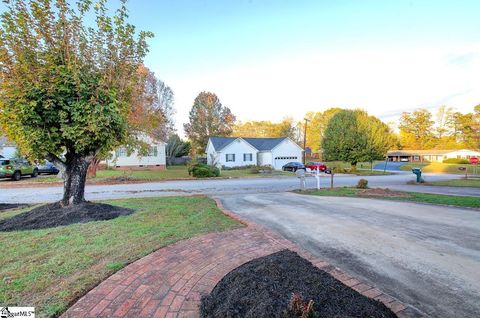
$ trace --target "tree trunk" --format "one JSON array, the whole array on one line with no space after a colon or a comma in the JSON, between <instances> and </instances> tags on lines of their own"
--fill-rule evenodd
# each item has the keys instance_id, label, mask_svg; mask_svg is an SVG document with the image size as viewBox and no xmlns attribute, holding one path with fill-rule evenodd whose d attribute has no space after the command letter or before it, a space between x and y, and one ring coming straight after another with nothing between
<instances>
[{"instance_id":1,"label":"tree trunk","mask_svg":"<svg viewBox=\"0 0 480 318\"><path fill-rule=\"evenodd\" d=\"M90 162L83 157L75 157L66 162L66 166L64 178L64 194L61 203L63 207L80 204L86 202L84 195L85 189L86 177L88 168Z\"/></svg>"},{"instance_id":2,"label":"tree trunk","mask_svg":"<svg viewBox=\"0 0 480 318\"><path fill-rule=\"evenodd\" d=\"M60 202L61 206L65 207L80 204L86 202L84 195L85 191L86 178L88 169L89 166L94 157L93 155L84 156L72 154L67 152L65 161L53 154L47 154L46 158L53 163L60 170L63 175L64 183L64 192L62 200Z\"/></svg>"}]
</instances>

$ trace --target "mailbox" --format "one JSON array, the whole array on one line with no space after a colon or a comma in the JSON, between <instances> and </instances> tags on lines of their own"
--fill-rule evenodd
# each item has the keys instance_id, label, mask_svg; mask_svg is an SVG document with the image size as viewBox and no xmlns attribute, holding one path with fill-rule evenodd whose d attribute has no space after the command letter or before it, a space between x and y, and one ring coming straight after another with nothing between
<instances>
[{"instance_id":1,"label":"mailbox","mask_svg":"<svg viewBox=\"0 0 480 318\"><path fill-rule=\"evenodd\" d=\"M422 170L419 168L412 168L412 173L416 175L416 182L418 183L422 182L421 181Z\"/></svg>"}]
</instances>

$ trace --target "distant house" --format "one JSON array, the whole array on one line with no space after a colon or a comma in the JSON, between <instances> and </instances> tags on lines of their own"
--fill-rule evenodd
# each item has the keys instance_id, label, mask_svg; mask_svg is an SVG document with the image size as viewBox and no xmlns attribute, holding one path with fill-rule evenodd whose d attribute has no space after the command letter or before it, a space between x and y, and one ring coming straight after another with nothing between
<instances>
[{"instance_id":1,"label":"distant house","mask_svg":"<svg viewBox=\"0 0 480 318\"><path fill-rule=\"evenodd\" d=\"M112 168L123 169L156 169L163 170L166 166L166 154L165 149L166 145L165 142L157 140L147 136L142 136L141 140L149 145L149 152L145 155L140 155L137 150L129 154L125 147L121 147L111 153L112 154L112 158L104 162L105 165Z\"/></svg>"},{"instance_id":2,"label":"distant house","mask_svg":"<svg viewBox=\"0 0 480 318\"><path fill-rule=\"evenodd\" d=\"M232 137L210 137L206 148L207 160L207 164L214 164L218 166L232 167L254 165L264 166L267 165L279 170L288 162L302 162L303 149L290 139L286 137L276 138L254 138Z\"/></svg>"},{"instance_id":3,"label":"distant house","mask_svg":"<svg viewBox=\"0 0 480 318\"><path fill-rule=\"evenodd\" d=\"M12 142L9 141L5 138L0 136L0 156L2 156L5 158L11 158L15 156L17 149L16 145Z\"/></svg>"},{"instance_id":4,"label":"distant house","mask_svg":"<svg viewBox=\"0 0 480 318\"><path fill-rule=\"evenodd\" d=\"M387 156L389 161L398 161L421 162L442 162L447 159L453 158L460 159L468 159L472 157L480 158L480 152L466 149L460 150L402 150L388 151Z\"/></svg>"}]
</instances>

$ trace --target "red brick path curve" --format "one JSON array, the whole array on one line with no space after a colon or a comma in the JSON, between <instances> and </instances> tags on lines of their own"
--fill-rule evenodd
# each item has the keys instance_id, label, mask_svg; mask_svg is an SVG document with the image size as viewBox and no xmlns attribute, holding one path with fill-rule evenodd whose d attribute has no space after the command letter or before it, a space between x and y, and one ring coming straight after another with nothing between
<instances>
[{"instance_id":1,"label":"red brick path curve","mask_svg":"<svg viewBox=\"0 0 480 318\"><path fill-rule=\"evenodd\" d=\"M247 225L243 228L225 232L209 234L176 243L161 249L127 266L110 277L89 292L65 312L62 317L66 318L77 317L156 317L198 317L198 308L202 294L210 292L222 277L237 267L255 258L262 257L286 248L292 250L341 281L366 296L380 300L400 316L405 306L376 288L361 282L309 253L273 232L243 219L224 209L217 199L217 204L225 213Z\"/></svg>"}]
</instances>

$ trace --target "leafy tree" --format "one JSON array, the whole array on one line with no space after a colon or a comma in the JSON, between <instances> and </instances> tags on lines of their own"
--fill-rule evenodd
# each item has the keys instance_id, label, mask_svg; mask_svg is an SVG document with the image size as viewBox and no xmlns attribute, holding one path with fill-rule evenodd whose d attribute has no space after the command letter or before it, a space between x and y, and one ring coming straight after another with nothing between
<instances>
[{"instance_id":1,"label":"leafy tree","mask_svg":"<svg viewBox=\"0 0 480 318\"><path fill-rule=\"evenodd\" d=\"M99 0L94 3L89 0L78 0L74 6L65 0L37 0L33 1L11 0L5 2L5 9L1 16L0 41L0 78L1 92L0 99L1 125L11 139L31 158L46 158L64 171L64 194L61 202L62 206L79 204L85 201L84 192L87 169L92 160L97 154L107 152L124 143L128 135L128 118L131 108L133 93L138 82L137 71L147 51L146 39L153 35L148 32L136 32L135 27L127 22L128 14L124 0L115 14L111 15L106 6L107 0Z\"/></svg>"},{"instance_id":2,"label":"leafy tree","mask_svg":"<svg viewBox=\"0 0 480 318\"><path fill-rule=\"evenodd\" d=\"M335 107L327 109L323 112L308 112L304 117L309 121L307 125L307 136L306 145L314 152L318 152L321 148L321 141L329 121L335 114L343 109ZM301 130L303 131L303 127L304 123L302 122Z\"/></svg>"},{"instance_id":3,"label":"leafy tree","mask_svg":"<svg viewBox=\"0 0 480 318\"><path fill-rule=\"evenodd\" d=\"M405 149L427 149L432 147L435 145L434 130L434 122L432 119L432 114L426 109L418 109L411 113L405 112L401 115L399 127L401 141Z\"/></svg>"},{"instance_id":4,"label":"leafy tree","mask_svg":"<svg viewBox=\"0 0 480 318\"><path fill-rule=\"evenodd\" d=\"M480 105L474 106L474 112L472 113L463 114L458 112L454 114L454 133L456 142L460 145L460 147L476 149L480 149Z\"/></svg>"},{"instance_id":5,"label":"leafy tree","mask_svg":"<svg viewBox=\"0 0 480 318\"><path fill-rule=\"evenodd\" d=\"M143 65L140 65L137 71L137 84L132 93L132 101L127 120L128 124L128 129L127 138L124 143L123 147L126 148L128 153L132 153L135 149L140 156L147 155L150 150L150 145L145 142L140 137L145 135L157 140L161 140L165 141L170 134L174 131L173 112L173 104L174 98L173 91L162 81L157 78L153 72ZM89 166L87 175L94 178L100 162L111 157L110 151L103 151L96 154Z\"/></svg>"},{"instance_id":6,"label":"leafy tree","mask_svg":"<svg viewBox=\"0 0 480 318\"><path fill-rule=\"evenodd\" d=\"M284 117L281 121L276 123L269 121L256 121L238 122L234 125L233 129L232 136L239 137L265 138L288 137L299 144L303 135L299 135L299 124L294 121L292 117Z\"/></svg>"},{"instance_id":7,"label":"leafy tree","mask_svg":"<svg viewBox=\"0 0 480 318\"><path fill-rule=\"evenodd\" d=\"M197 153L204 153L208 140L209 136L230 136L233 130L233 126L235 121L235 117L228 107L222 105L219 99L214 93L206 92L201 92L196 98L189 115L189 123L184 124L184 129L187 136L192 141L193 150Z\"/></svg>"},{"instance_id":8,"label":"leafy tree","mask_svg":"<svg viewBox=\"0 0 480 318\"><path fill-rule=\"evenodd\" d=\"M135 136L141 133L147 134L159 140L166 140L174 129L173 111L174 96L173 92L169 86L155 76L154 72L141 64L138 70L138 82L133 93L133 101L128 120L131 132L130 136Z\"/></svg>"},{"instance_id":9,"label":"leafy tree","mask_svg":"<svg viewBox=\"0 0 480 318\"><path fill-rule=\"evenodd\" d=\"M322 140L323 152L325 160L330 161L340 160L351 163L354 168L358 162L366 161L370 162L384 158L387 151L393 144L395 140L388 126L377 118L373 116L369 116L366 112L359 110L341 110L334 115L329 121Z\"/></svg>"},{"instance_id":10,"label":"leafy tree","mask_svg":"<svg viewBox=\"0 0 480 318\"><path fill-rule=\"evenodd\" d=\"M172 134L167 141L166 150L167 165L173 165L174 159L178 157L184 156L188 154L190 150L191 146L189 142L186 142L181 139L177 134Z\"/></svg>"}]
</instances>

